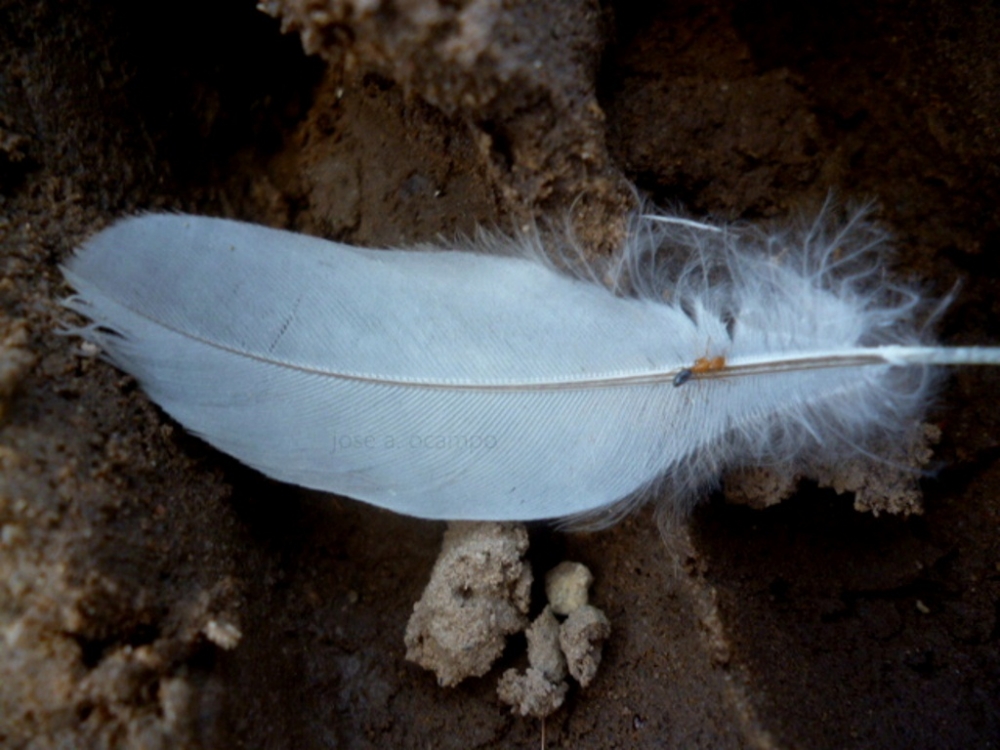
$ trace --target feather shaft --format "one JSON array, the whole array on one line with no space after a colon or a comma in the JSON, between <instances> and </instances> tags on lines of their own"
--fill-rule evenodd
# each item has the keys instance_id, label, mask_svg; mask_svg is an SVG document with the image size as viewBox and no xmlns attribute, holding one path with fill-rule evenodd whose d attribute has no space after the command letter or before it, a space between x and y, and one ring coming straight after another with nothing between
<instances>
[{"instance_id":1,"label":"feather shaft","mask_svg":"<svg viewBox=\"0 0 1000 750\"><path fill-rule=\"evenodd\" d=\"M723 368L692 374L693 379L727 378L831 368L848 368L883 365L898 366L933 365L1000 365L1000 349L987 347L917 347L885 346L841 350L825 352L808 352L798 356L779 359L765 358L728 363Z\"/></svg>"}]
</instances>

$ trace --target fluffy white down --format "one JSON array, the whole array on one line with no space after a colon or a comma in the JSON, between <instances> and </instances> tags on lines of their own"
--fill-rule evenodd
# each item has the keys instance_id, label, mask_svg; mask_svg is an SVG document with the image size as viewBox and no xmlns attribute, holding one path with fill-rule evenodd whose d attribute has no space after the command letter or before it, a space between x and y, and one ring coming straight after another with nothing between
<instances>
[{"instance_id":1,"label":"fluffy white down","mask_svg":"<svg viewBox=\"0 0 1000 750\"><path fill-rule=\"evenodd\" d=\"M883 260L883 234L858 215L835 227L825 216L800 230L763 234L751 228L714 227L668 217L636 217L625 249L605 266L574 275L556 269L575 253L570 240L536 237L480 241L496 252L368 250L244 223L203 217L153 214L123 220L91 239L63 269L77 293L66 304L93 322L75 332L100 346L112 363L135 376L152 399L185 427L245 463L277 479L364 500L403 513L427 518L521 520L588 516L609 521L653 487L676 508L686 509L730 467L798 462L865 448L873 437L900 430L924 411L934 379L928 367L869 363L702 378L695 363L724 357L725 367L805 356L922 343L914 321L922 304L917 290L888 280ZM693 377L677 387L674 379L690 369Z\"/></svg>"},{"instance_id":2,"label":"fluffy white down","mask_svg":"<svg viewBox=\"0 0 1000 750\"><path fill-rule=\"evenodd\" d=\"M728 336L706 347L707 356L724 355L727 365L821 351L834 352L862 348L929 346L928 324L941 305L925 301L918 286L891 278L887 265L890 250L887 232L867 220L865 208L837 218L828 206L812 222L766 230L752 226L725 227L672 221L673 217L644 216L637 220L619 264L617 286L683 309L696 320L722 321ZM725 471L746 467L773 466L793 474L818 464L833 465L841 458L902 440L925 413L943 372L919 362L911 366L857 366L831 372L820 369L714 381L719 408L729 415L723 428L695 446L647 488L653 494L674 499L670 510L685 512L717 484ZM735 404L754 401L756 409Z\"/></svg>"}]
</instances>

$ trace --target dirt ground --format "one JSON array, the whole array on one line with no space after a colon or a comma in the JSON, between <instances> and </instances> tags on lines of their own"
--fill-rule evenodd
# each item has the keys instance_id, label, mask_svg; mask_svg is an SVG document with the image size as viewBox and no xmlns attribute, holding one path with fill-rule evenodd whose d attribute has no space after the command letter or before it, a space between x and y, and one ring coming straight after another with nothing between
<instances>
[{"instance_id":1,"label":"dirt ground","mask_svg":"<svg viewBox=\"0 0 1000 750\"><path fill-rule=\"evenodd\" d=\"M574 535L532 526L530 556L537 576L562 559L583 561L595 574L593 597L613 625L597 679L545 722L512 716L494 694L499 672L523 661L523 637L489 674L447 690L403 657L405 624L434 564L443 527L268 481L209 448L155 409L131 380L57 334L66 289L57 266L81 240L120 216L150 208L225 215L364 245L399 245L569 214L595 254L616 243L634 183L659 204L726 218L770 220L815 208L828 194L877 202L877 217L896 237L898 273L921 276L931 294L957 293L939 328L947 344L1000 343L1000 7L990 2L887 0L802 4L777 0L599 4L583 0L362 3L345 0L277 0L263 5L282 22L236 0L181 1L155 8L124 2L0 2L0 725L0 747L261 748L560 748L1000 748L1000 372L966 369L951 375L930 419L944 433L924 488L926 512L906 518L856 512L851 498L805 485L792 499L761 512L710 498L693 517L681 565L669 555L648 509L603 532Z\"/></svg>"}]
</instances>

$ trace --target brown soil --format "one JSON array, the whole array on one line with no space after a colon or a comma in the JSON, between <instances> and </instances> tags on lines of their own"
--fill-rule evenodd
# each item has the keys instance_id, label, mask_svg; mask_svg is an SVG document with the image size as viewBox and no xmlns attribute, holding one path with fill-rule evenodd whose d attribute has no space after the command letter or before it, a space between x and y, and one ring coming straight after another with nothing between
<instances>
[{"instance_id":1,"label":"brown soil","mask_svg":"<svg viewBox=\"0 0 1000 750\"><path fill-rule=\"evenodd\" d=\"M536 576L562 559L580 560L596 574L593 598L613 624L597 679L545 722L512 717L495 696L496 678L524 652L520 641L490 674L448 690L403 658L405 623L431 572L443 527L267 481L193 439L150 404L132 381L54 333L62 317L59 264L84 237L124 214L153 208L227 215L366 245L405 244L570 211L594 251L615 242L632 180L658 202L725 217L767 220L815 207L832 190L848 200L877 199L879 217L897 236L899 272L919 274L936 295L962 284L940 327L948 343L995 343L1000 310L1000 11L994 3L902 0L810 4L681 0L653 13L640 3L400 3L397 12L366 15L349 1L268 3L323 56L304 56L299 39L243 1L184 2L158 7L92 0L72 4L7 1L0 8L0 747L204 747L208 748L539 747L615 747L1000 748L1000 410L993 396L1000 373L968 370L953 375L932 419L943 429L937 474L925 481L925 515L906 519L856 513L849 498L805 486L794 498L763 512L708 502L694 516L683 570L674 565L647 510L602 533L565 535L540 526L531 531Z\"/></svg>"}]
</instances>

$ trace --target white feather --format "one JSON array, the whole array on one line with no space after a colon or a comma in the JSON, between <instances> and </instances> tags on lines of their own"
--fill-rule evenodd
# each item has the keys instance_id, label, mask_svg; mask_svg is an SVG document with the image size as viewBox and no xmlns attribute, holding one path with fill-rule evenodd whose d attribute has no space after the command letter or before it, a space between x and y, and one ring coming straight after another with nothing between
<instances>
[{"instance_id":1,"label":"white feather","mask_svg":"<svg viewBox=\"0 0 1000 750\"><path fill-rule=\"evenodd\" d=\"M76 332L102 348L111 362L137 378L150 397L185 427L243 462L279 480L357 498L405 514L428 518L522 520L601 513L659 481L673 502L685 507L725 469L857 449L875 432L894 431L924 412L931 380L924 363L998 363L999 349L946 349L922 345L912 320L921 299L915 291L887 282L876 250L882 236L858 217L830 235L822 221L795 236L764 235L661 216L637 217L626 247L607 273L611 289L561 272L550 262L518 252L519 245L537 246L537 238L488 242L506 254L439 250L370 250L230 220L178 215L146 215L123 220L89 240L63 270L77 293L66 304L94 322ZM567 246L549 249L546 258L571 256Z\"/></svg>"}]
</instances>

